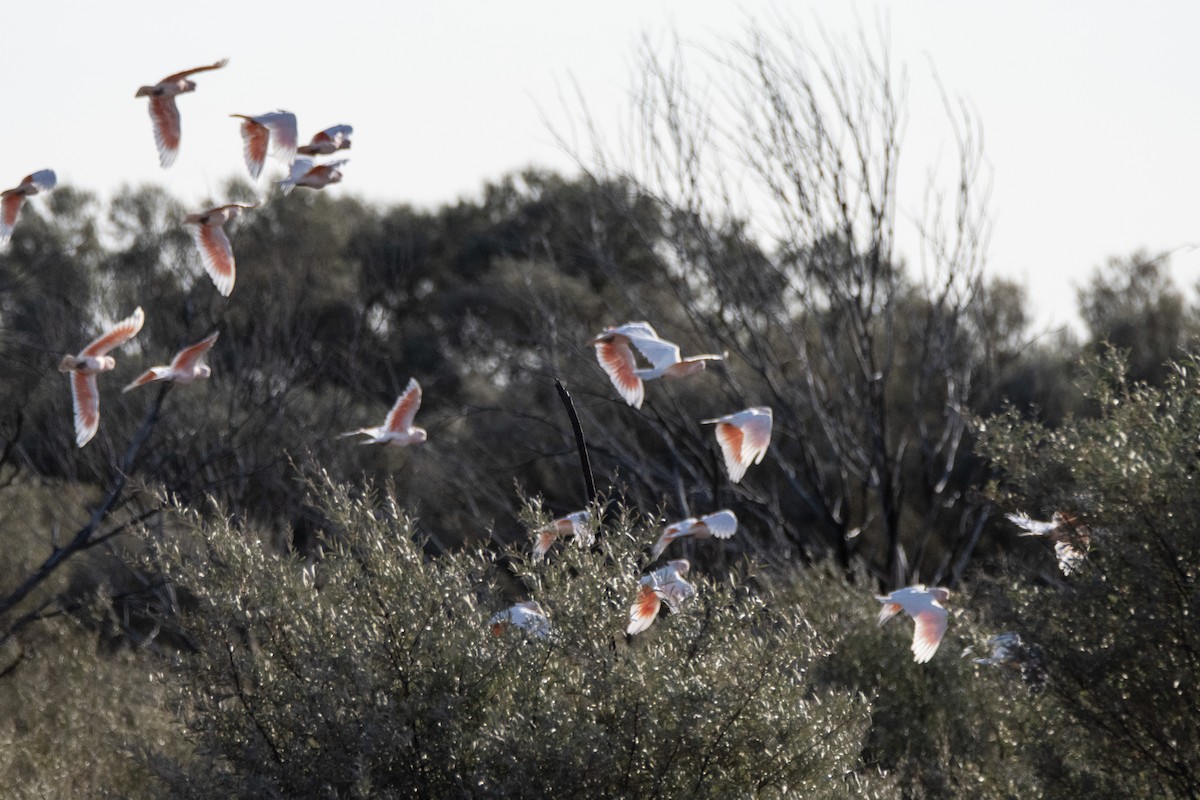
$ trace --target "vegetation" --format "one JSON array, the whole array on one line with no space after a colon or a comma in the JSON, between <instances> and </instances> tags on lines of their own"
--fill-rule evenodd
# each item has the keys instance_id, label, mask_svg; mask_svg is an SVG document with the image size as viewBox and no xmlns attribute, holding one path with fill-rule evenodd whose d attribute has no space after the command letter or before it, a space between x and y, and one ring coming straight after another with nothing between
<instances>
[{"instance_id":1,"label":"vegetation","mask_svg":"<svg viewBox=\"0 0 1200 800\"><path fill-rule=\"evenodd\" d=\"M903 84L884 53L833 44L822 56L783 34L748 38L727 61L700 64L743 90L718 93L691 81L694 65L647 56L636 164L600 152L574 177L527 170L444 208L386 207L301 191L251 210L231 228L239 272L232 296L220 297L199 268L178 201L157 187L125 188L110 203L64 186L26 209L0 264L0 543L0 782L13 796L280 797L518 796L1193 797L1200 795L1197 466L1200 419L1195 310L1153 253L1111 259L1078 293L1086 338L1032 336L1023 287L982 274L986 219L977 121L956 113L947 119L959 169L920 224L925 248L914 269L894 248ZM640 411L618 400L588 342L607 325L644 318L687 352L726 352L726 362L679 382L653 381ZM634 637L623 632L662 522L731 507L741 522L733 540L681 540L666 555L691 559L695 596ZM55 363L141 304L147 325L101 379L101 428L84 450L74 447L69 394ZM922 581L952 589L950 629L930 664L912 663L908 618L877 626L876 591ZM597 543L559 542L544 561L531 559L531 530L584 505L575 438L554 381L570 389L601 495L592 508ZM706 418L754 405L772 406L776 429L767 460L730 485ZM411 376L422 382L428 443L404 449L359 447L335 434L378 421ZM218 329L207 382L118 392L138 372ZM1084 562L1064 576L1048 540L1018 538L1004 513L1069 514ZM548 610L550 635L490 626L493 615L526 598ZM988 642L1002 632L1021 637L1004 658ZM252 187L233 182L217 200L249 198Z\"/></svg>"}]
</instances>

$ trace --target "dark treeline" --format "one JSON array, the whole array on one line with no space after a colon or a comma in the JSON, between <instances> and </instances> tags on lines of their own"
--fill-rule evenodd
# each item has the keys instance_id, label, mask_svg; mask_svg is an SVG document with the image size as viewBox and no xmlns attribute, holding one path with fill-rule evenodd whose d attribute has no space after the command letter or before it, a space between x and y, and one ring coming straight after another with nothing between
<instances>
[{"instance_id":1,"label":"dark treeline","mask_svg":"<svg viewBox=\"0 0 1200 800\"><path fill-rule=\"evenodd\" d=\"M212 330L220 330L210 382L168 391L160 419L132 463L136 489L122 498L123 514L144 514L159 489L190 503L206 497L275 528L279 546L305 553L320 522L306 509L297 473L315 464L340 480L390 481L439 547L490 534L507 543L527 535L517 516L525 493L541 495L550 511L566 512L584 504L572 435L553 384L559 377L574 395L603 487L643 508L677 518L731 504L747 519L737 545L760 556L864 558L886 584L886 525L869 483L841 464L857 456L870 473L872 432L861 426L863 399L839 385L855 354L829 351L826 410L812 410L801 348L825 346L823 327L842 333L836 309L787 306L785 291L768 284L791 270L850 271L855 257L833 241L801 254L764 254L733 230L708 232L701 267L685 267L661 254L685 233L662 205L625 183L528 172L487 187L481 198L427 212L312 194L258 209L234 230L239 270L236 294L221 299L200 270L177 202L152 187L122 191L109 206L68 188L51 195L51 214L28 216L3 263L3 433L8 479L58 479L106 488L114 478L112 464L142 423L158 389L118 392L134 375ZM1069 335L1033 336L1022 289L1002 279L975 287L951 333L929 330L942 323L928 296L890 265L896 298L884 312L894 342L880 408L895 453L903 579L949 579L951 567L1010 540L993 528L972 532L986 470L973 455L966 420L1012 406L1054 424L1072 411L1087 412L1069 376L1078 357L1105 340L1131 352L1133 376L1161 381L1168 358L1179 355L1196 323L1159 260L1142 253L1108 263L1079 294L1092 341L1076 344ZM686 381L648 383L648 402L640 412L624 407L597 364L588 340L606 325L646 318L688 352L725 351L728 361ZM147 325L102 383L102 426L95 445L74 449L68 386L54 368L57 359L139 304L146 308ZM758 403L774 407L777 433L769 460L736 488L724 481L715 441L697 420ZM411 376L426 388L421 420L431 431L429 447L396 453L357 447L336 434L378 421ZM947 359L931 376L931 356Z\"/></svg>"}]
</instances>

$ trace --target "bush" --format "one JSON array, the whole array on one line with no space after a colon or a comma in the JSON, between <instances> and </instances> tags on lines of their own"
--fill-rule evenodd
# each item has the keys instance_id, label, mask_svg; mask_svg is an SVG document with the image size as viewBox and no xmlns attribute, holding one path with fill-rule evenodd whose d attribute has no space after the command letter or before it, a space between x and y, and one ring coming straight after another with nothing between
<instances>
[{"instance_id":1,"label":"bush","mask_svg":"<svg viewBox=\"0 0 1200 800\"><path fill-rule=\"evenodd\" d=\"M1123 362L1109 354L1089 362L1082 387L1098 412L1096 418L1071 420L1055 431L1009 413L986 423L981 446L1004 470L996 494L1005 506L1047 516L1056 510L1075 514L1090 534L1083 568L1062 579L1051 569L1035 583L1015 575L990 598L995 621L1041 649L1048 691L1063 709L1064 719L1047 721L1039 737L1049 765L1045 780L1059 796L1192 797L1200 795L1200 599L1200 500L1196 490L1200 435L1200 370L1194 361L1177 366L1160 389L1126 382Z\"/></svg>"},{"instance_id":2,"label":"bush","mask_svg":"<svg viewBox=\"0 0 1200 800\"><path fill-rule=\"evenodd\" d=\"M322 558L309 562L275 555L268 532L240 529L179 508L177 512L195 534L154 546L153 565L179 588L180 612L168 620L195 648L177 661L179 699L195 748L191 758L158 757L154 762L172 797L626 796L891 796L890 783L858 758L871 708L860 695L813 682L814 667L838 642L809 623L807 610L795 604L769 604L737 578L715 583L693 574L698 594L678 615L661 617L646 634L624 636L644 549L655 537L625 514L604 529L593 549L568 541L536 564L517 552L496 557L480 549L430 558L393 497L353 496L324 478L311 487L327 521ZM542 603L554 627L544 639L512 629L493 636L487 620L510 604L512 587Z\"/></svg>"}]
</instances>

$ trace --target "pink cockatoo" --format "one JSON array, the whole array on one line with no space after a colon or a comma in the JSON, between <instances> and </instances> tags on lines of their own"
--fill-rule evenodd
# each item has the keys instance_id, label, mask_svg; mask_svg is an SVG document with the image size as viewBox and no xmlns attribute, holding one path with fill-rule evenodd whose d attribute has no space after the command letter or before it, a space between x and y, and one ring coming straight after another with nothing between
<instances>
[{"instance_id":1,"label":"pink cockatoo","mask_svg":"<svg viewBox=\"0 0 1200 800\"><path fill-rule=\"evenodd\" d=\"M289 177L278 182L284 194L289 194L294 187L299 186L318 190L342 180L343 175L339 168L349 161L346 159L318 164L307 158L296 158L292 163Z\"/></svg>"},{"instance_id":2,"label":"pink cockatoo","mask_svg":"<svg viewBox=\"0 0 1200 800\"><path fill-rule=\"evenodd\" d=\"M229 115L242 120L241 129L243 143L244 159L252 179L257 180L261 174L269 149L277 159L290 165L297 152L297 122L295 114L280 110L255 116L236 114Z\"/></svg>"},{"instance_id":3,"label":"pink cockatoo","mask_svg":"<svg viewBox=\"0 0 1200 800\"><path fill-rule=\"evenodd\" d=\"M623 399L632 407L640 408L644 399L644 381L665 377L683 377L705 369L708 362L723 360L721 355L706 354L682 358L679 346L659 337L647 322L631 322L620 326L608 328L592 340L598 361ZM639 368L634 354L634 347L653 365L649 368Z\"/></svg>"},{"instance_id":4,"label":"pink cockatoo","mask_svg":"<svg viewBox=\"0 0 1200 800\"><path fill-rule=\"evenodd\" d=\"M770 444L773 416L770 407L754 407L733 414L701 421L702 424L714 424L716 438L721 447L730 481L736 484L743 478L748 467L762 462Z\"/></svg>"},{"instance_id":5,"label":"pink cockatoo","mask_svg":"<svg viewBox=\"0 0 1200 800\"><path fill-rule=\"evenodd\" d=\"M947 628L948 610L941 604L949 600L949 590L938 587L927 590L924 585L919 584L894 591L885 596L875 596L883 605L879 617L880 626L902 609L915 620L915 628L912 649L915 663L927 663L936 652Z\"/></svg>"},{"instance_id":6,"label":"pink cockatoo","mask_svg":"<svg viewBox=\"0 0 1200 800\"><path fill-rule=\"evenodd\" d=\"M74 356L66 354L59 363L59 370L70 376L74 410L74 418L77 447L83 447L97 433L99 421L99 398L96 374L115 369L115 359L107 354L115 348L131 340L141 329L144 323L144 313L141 307L137 307L132 315L116 324Z\"/></svg>"},{"instance_id":7,"label":"pink cockatoo","mask_svg":"<svg viewBox=\"0 0 1200 800\"><path fill-rule=\"evenodd\" d=\"M52 190L56 186L57 180L56 173L49 169L42 169L24 177L17 187L0 192L0 246L8 242L14 228L21 208L27 197Z\"/></svg>"},{"instance_id":8,"label":"pink cockatoo","mask_svg":"<svg viewBox=\"0 0 1200 800\"><path fill-rule=\"evenodd\" d=\"M1044 537L1053 542L1060 571L1065 575L1070 575L1081 568L1087 557L1087 550L1091 540L1091 531L1089 527L1080 522L1076 516L1067 512L1055 512L1049 522L1034 520L1023 514L1005 514L1008 520L1023 529L1021 536L1037 536Z\"/></svg>"},{"instance_id":9,"label":"pink cockatoo","mask_svg":"<svg viewBox=\"0 0 1200 800\"><path fill-rule=\"evenodd\" d=\"M679 538L690 537L700 538L715 537L721 539L728 539L736 532L738 524L735 514L729 510L723 510L698 517L691 517L671 524L666 527L653 548L652 558L657 560L671 542Z\"/></svg>"},{"instance_id":10,"label":"pink cockatoo","mask_svg":"<svg viewBox=\"0 0 1200 800\"><path fill-rule=\"evenodd\" d=\"M551 624L546 613L537 601L530 600L517 603L509 608L492 616L489 621L493 635L501 636L508 627L516 627L534 636L541 638L548 636L551 629Z\"/></svg>"},{"instance_id":11,"label":"pink cockatoo","mask_svg":"<svg viewBox=\"0 0 1200 800\"><path fill-rule=\"evenodd\" d=\"M362 434L371 438L360 442L365 445L378 444L394 446L405 446L424 443L427 439L427 432L422 428L413 426L414 420L422 399L422 390L414 377L409 382L405 390L398 398L382 426L359 429L341 434L342 438Z\"/></svg>"},{"instance_id":12,"label":"pink cockatoo","mask_svg":"<svg viewBox=\"0 0 1200 800\"><path fill-rule=\"evenodd\" d=\"M297 153L307 156L329 155L340 150L350 148L353 129L350 125L335 125L314 135L308 144L298 147Z\"/></svg>"},{"instance_id":13,"label":"pink cockatoo","mask_svg":"<svg viewBox=\"0 0 1200 800\"><path fill-rule=\"evenodd\" d=\"M227 204L200 213L190 214L184 220L185 224L197 226L192 230L193 238L205 269L213 281L219 293L224 296L230 296L236 277L234 256L231 243L224 229L224 225L237 217L243 210L255 208L257 205L235 204Z\"/></svg>"},{"instance_id":14,"label":"pink cockatoo","mask_svg":"<svg viewBox=\"0 0 1200 800\"><path fill-rule=\"evenodd\" d=\"M571 513L555 520L548 525L536 531L536 540L533 552L536 559L544 557L557 538L573 535L580 541L583 546L590 546L594 540L590 527L591 513L586 510Z\"/></svg>"},{"instance_id":15,"label":"pink cockatoo","mask_svg":"<svg viewBox=\"0 0 1200 800\"><path fill-rule=\"evenodd\" d=\"M630 621L626 631L630 636L644 631L652 624L659 612L662 601L666 602L673 613L677 613L683 602L695 594L695 588L684 579L690 568L690 563L684 559L669 561L666 565L643 577L639 581L638 595L630 611Z\"/></svg>"},{"instance_id":16,"label":"pink cockatoo","mask_svg":"<svg viewBox=\"0 0 1200 800\"><path fill-rule=\"evenodd\" d=\"M166 381L185 384L211 377L211 368L201 360L212 349L220 333L216 331L204 339L179 351L168 366L157 366L150 368L123 389L125 393L136 387L156 381Z\"/></svg>"},{"instance_id":17,"label":"pink cockatoo","mask_svg":"<svg viewBox=\"0 0 1200 800\"><path fill-rule=\"evenodd\" d=\"M170 167L177 157L181 136L181 125L180 116L175 99L177 95L194 91L197 85L188 77L199 72L219 69L227 65L227 58L211 65L194 68L169 75L153 86L141 86L134 97L149 96L149 112L152 120L155 139L161 166L165 168Z\"/></svg>"}]
</instances>

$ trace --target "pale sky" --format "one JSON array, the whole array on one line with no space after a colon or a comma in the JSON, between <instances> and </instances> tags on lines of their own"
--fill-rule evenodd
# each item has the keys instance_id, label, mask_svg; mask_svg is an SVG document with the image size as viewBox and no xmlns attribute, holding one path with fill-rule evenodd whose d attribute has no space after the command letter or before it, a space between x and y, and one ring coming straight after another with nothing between
<instances>
[{"instance_id":1,"label":"pale sky","mask_svg":"<svg viewBox=\"0 0 1200 800\"><path fill-rule=\"evenodd\" d=\"M711 49L744 27L748 18L787 14L804 24L817 19L834 34L853 34L859 17L872 27L880 14L888 19L894 62L907 65L913 96L904 146L919 155L941 147L926 131L945 132L929 78L934 65L948 91L968 99L982 121L992 186L992 234L988 270L1026 283L1045 327L1073 321L1076 287L1108 256L1200 243L1200 92L1199 3L1035 2L974 3L951 0L717 2L713 0L608 0L604 3L459 1L435 2L245 2L240 5L45 1L6 6L0 28L3 189L35 169L53 167L63 182L108 194L122 183L156 182L190 203L214 194L227 176L244 173L238 124L228 113L260 114L280 107L298 114L302 139L334 123L354 125L354 144L339 192L429 207L478 193L484 181L531 164L569 170L573 163L548 129L547 116L562 126L566 113L559 95L577 85L601 126L626 119L639 41L664 41L672 28L687 42ZM134 99L135 90L170 73L228 57L226 69L197 75L198 91L180 98L183 133L179 158L169 170L159 168L144 98ZM1173 257L1175 277L1188 288L1200 277L1200 249ZM900 181L918 193L923 181L919 162Z\"/></svg>"}]
</instances>

